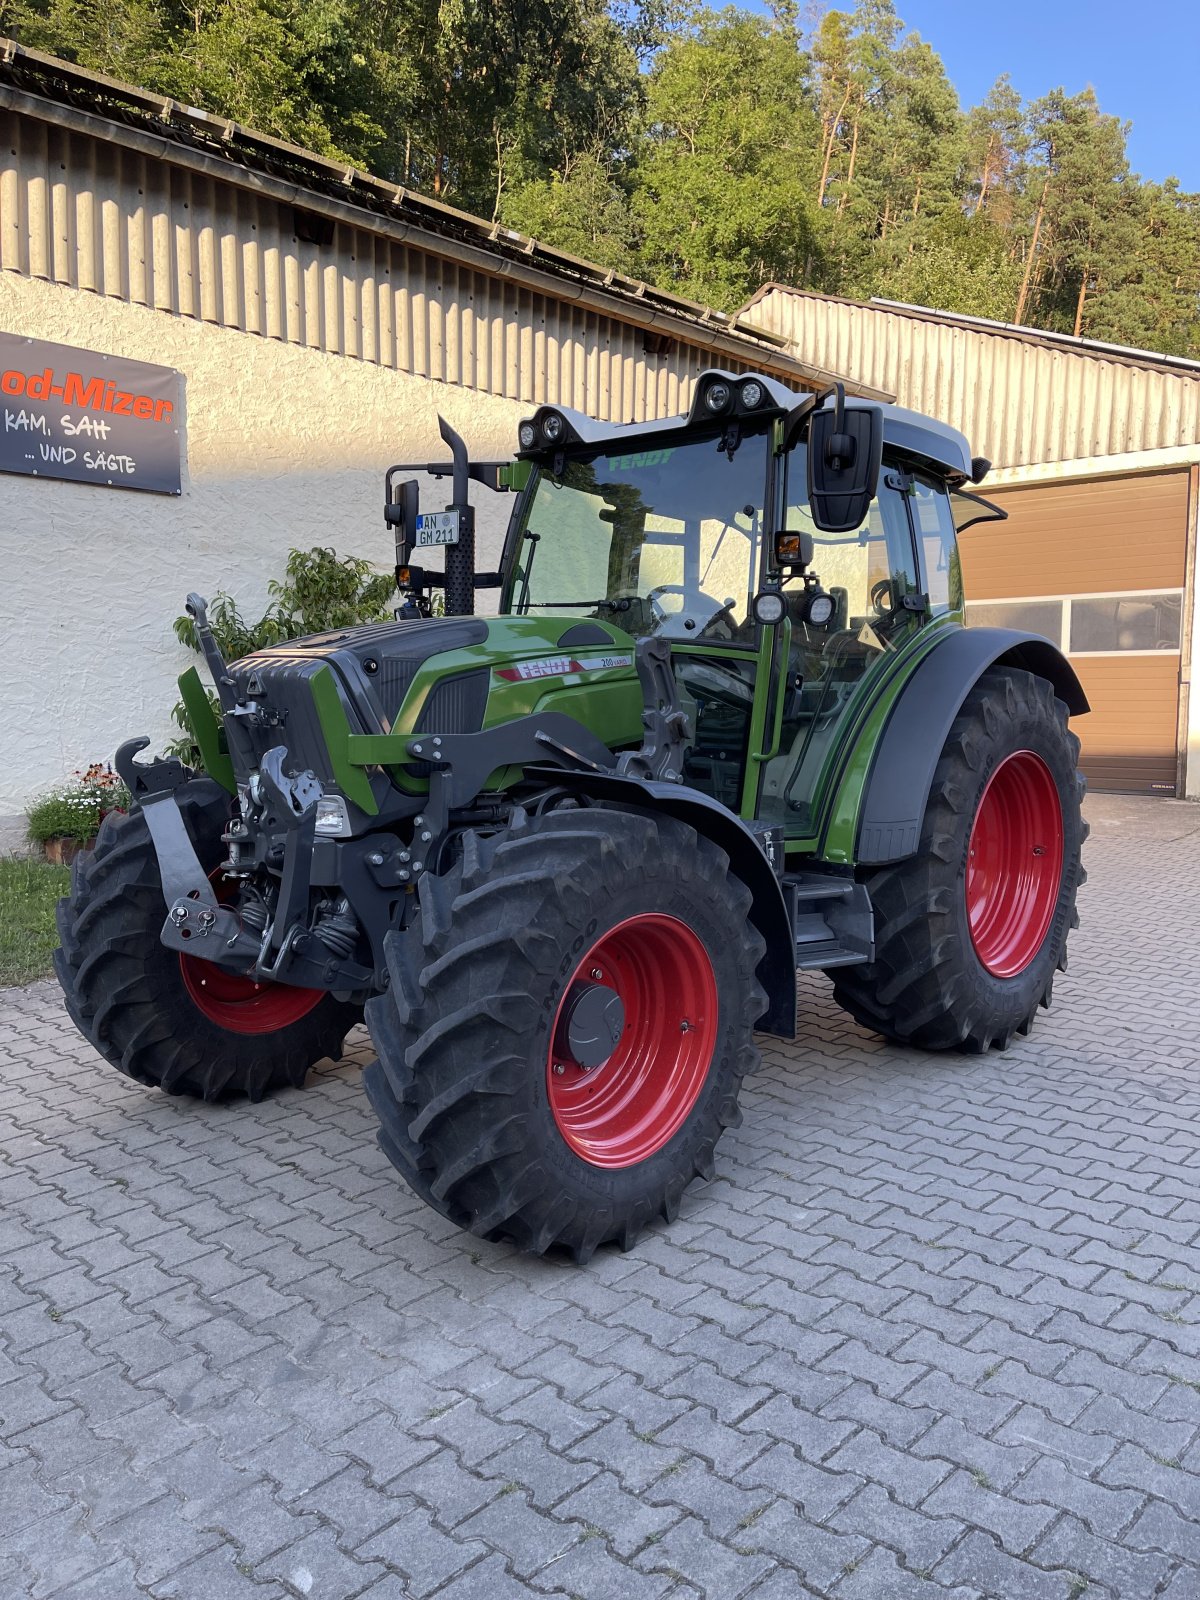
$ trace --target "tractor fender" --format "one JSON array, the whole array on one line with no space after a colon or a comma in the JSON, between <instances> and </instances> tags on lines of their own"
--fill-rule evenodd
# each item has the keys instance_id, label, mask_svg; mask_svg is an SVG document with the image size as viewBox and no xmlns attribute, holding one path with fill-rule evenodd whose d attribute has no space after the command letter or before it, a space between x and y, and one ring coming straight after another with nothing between
<instances>
[{"instance_id":1,"label":"tractor fender","mask_svg":"<svg viewBox=\"0 0 1200 1600\"><path fill-rule=\"evenodd\" d=\"M760 1031L789 1040L795 1037L796 999L796 973L794 932L783 891L774 869L753 831L738 817L718 801L694 789L667 782L592 772L571 772L556 768L526 768L526 775L543 777L557 788L567 787L594 798L645 811L662 812L688 824L723 850L729 858L732 870L747 886L753 896L750 918L767 945L756 972L768 996L767 1009L756 1025Z\"/></svg>"},{"instance_id":2,"label":"tractor fender","mask_svg":"<svg viewBox=\"0 0 1200 1600\"><path fill-rule=\"evenodd\" d=\"M859 813L855 858L857 863L874 864L899 860L916 853L936 765L959 709L979 678L991 665L1014 665L1049 681L1072 716L1086 713L1090 707L1074 668L1054 645L1038 636L1007 629L954 627L946 629L944 639L925 655L901 691L874 754Z\"/></svg>"}]
</instances>

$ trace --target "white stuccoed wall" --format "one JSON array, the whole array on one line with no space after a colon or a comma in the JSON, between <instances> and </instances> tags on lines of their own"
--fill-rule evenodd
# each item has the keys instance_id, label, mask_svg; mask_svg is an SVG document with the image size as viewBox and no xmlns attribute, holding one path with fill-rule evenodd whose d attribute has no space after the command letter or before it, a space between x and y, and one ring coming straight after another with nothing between
<instances>
[{"instance_id":1,"label":"white stuccoed wall","mask_svg":"<svg viewBox=\"0 0 1200 1600\"><path fill-rule=\"evenodd\" d=\"M171 627L190 589L209 598L222 587L252 616L267 603L267 580L282 575L288 549L324 544L390 568L394 549L382 516L385 468L395 461L446 457L436 426L439 411L460 431L474 458L507 458L515 448L516 423L530 404L491 396L7 273L0 275L0 326L2 330L176 368L183 376L185 442L181 498L0 474L0 614L7 663L0 698L0 823L13 821L34 797L93 759L109 759L121 740L144 732L157 744L169 737L178 673L198 660L176 642ZM495 568L513 498L473 486L479 569ZM450 499L448 482L423 481L422 506L437 510ZM495 607L496 591L481 592L480 609Z\"/></svg>"}]
</instances>

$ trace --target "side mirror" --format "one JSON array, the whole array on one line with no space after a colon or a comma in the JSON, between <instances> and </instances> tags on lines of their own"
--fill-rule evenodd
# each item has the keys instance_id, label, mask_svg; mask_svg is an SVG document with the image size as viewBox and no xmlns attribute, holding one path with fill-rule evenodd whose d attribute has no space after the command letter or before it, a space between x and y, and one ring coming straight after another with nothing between
<instances>
[{"instance_id":1,"label":"side mirror","mask_svg":"<svg viewBox=\"0 0 1200 1600\"><path fill-rule=\"evenodd\" d=\"M781 530L774 535L772 558L772 567L778 571L801 571L813 562L815 548L814 539L810 533Z\"/></svg>"},{"instance_id":2,"label":"side mirror","mask_svg":"<svg viewBox=\"0 0 1200 1600\"><path fill-rule=\"evenodd\" d=\"M385 504L385 522L395 529L395 555L397 568L407 564L409 553L412 547L419 510L419 482L413 478L391 487L390 497Z\"/></svg>"},{"instance_id":3,"label":"side mirror","mask_svg":"<svg viewBox=\"0 0 1200 1600\"><path fill-rule=\"evenodd\" d=\"M835 533L853 532L863 524L877 489L883 447L883 414L880 406L864 402L845 402L843 385L836 385L834 406L823 406L810 414L808 442L808 496L813 523L823 531Z\"/></svg>"}]
</instances>

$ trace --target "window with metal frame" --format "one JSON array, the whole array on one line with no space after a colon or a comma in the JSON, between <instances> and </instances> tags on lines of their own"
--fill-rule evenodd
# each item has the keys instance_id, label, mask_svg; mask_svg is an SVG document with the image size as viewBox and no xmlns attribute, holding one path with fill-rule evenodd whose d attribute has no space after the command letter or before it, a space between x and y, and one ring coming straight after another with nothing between
<instances>
[{"instance_id":1,"label":"window with metal frame","mask_svg":"<svg viewBox=\"0 0 1200 1600\"><path fill-rule=\"evenodd\" d=\"M1039 634L1071 656L1106 655L1141 655L1180 651L1182 634L1182 589L1168 590L1083 593L1051 597L1018 597L984 601L968 601L966 611L968 625L1006 627Z\"/></svg>"}]
</instances>

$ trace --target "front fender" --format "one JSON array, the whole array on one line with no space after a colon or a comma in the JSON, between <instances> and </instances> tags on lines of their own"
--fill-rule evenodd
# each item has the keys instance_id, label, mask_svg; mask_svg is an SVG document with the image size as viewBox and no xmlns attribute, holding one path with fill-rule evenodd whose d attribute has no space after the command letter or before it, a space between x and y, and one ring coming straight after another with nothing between
<instances>
[{"instance_id":1,"label":"front fender","mask_svg":"<svg viewBox=\"0 0 1200 1600\"><path fill-rule=\"evenodd\" d=\"M729 858L733 872L747 885L753 897L750 918L767 945L756 972L768 996L767 1009L757 1023L758 1030L789 1040L795 1037L796 991L795 943L792 923L778 877L754 834L739 818L719 802L694 789L664 782L588 772L565 772L559 768L526 768L526 776L544 777L548 783L629 807L661 812L685 823L713 841Z\"/></svg>"},{"instance_id":2,"label":"front fender","mask_svg":"<svg viewBox=\"0 0 1200 1600\"><path fill-rule=\"evenodd\" d=\"M962 703L983 673L993 665L1013 665L1048 680L1072 716L1088 712L1089 704L1074 669L1057 648L1044 638L1007 629L948 627L943 639L924 655L897 698L872 759L859 810L854 862L871 865L902 859L916 852L936 765Z\"/></svg>"}]
</instances>

